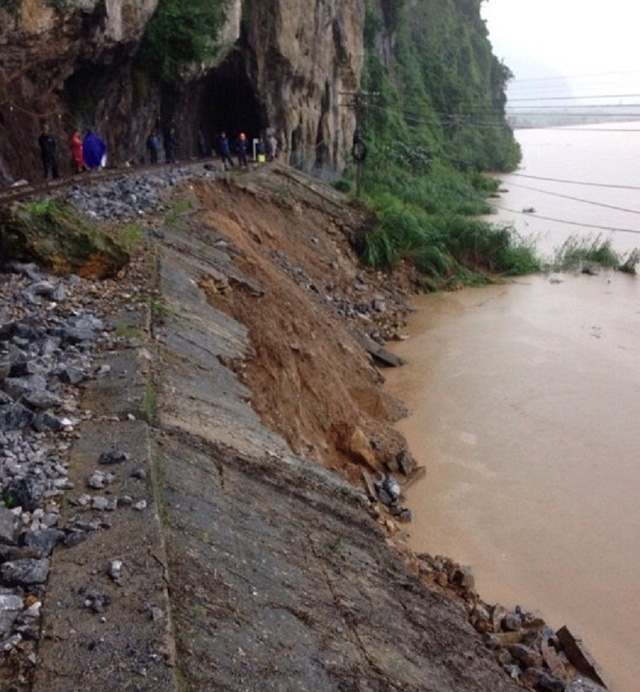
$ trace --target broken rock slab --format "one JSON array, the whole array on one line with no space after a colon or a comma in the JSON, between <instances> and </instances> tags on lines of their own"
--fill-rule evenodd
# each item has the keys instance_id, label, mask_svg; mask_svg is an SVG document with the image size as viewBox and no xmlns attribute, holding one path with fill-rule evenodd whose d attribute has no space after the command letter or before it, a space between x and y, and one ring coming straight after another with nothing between
<instances>
[{"instance_id":1,"label":"broken rock slab","mask_svg":"<svg viewBox=\"0 0 640 692\"><path fill-rule=\"evenodd\" d=\"M573 634L566 625L557 631L557 636L569 660L575 667L580 672L594 680L605 688L609 688L609 684L603 671L582 640ZM578 692L580 688L578 687L574 692Z\"/></svg>"}]
</instances>

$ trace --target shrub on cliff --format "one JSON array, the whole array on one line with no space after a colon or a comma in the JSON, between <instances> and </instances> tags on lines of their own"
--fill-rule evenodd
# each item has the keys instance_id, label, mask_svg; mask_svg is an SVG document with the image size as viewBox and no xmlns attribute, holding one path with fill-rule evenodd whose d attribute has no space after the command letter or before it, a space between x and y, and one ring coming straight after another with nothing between
<instances>
[{"instance_id":1,"label":"shrub on cliff","mask_svg":"<svg viewBox=\"0 0 640 692\"><path fill-rule=\"evenodd\" d=\"M158 6L147 27L138 56L138 63L166 83L172 83L179 75L180 71L192 63L205 62L213 57L217 48L217 36L225 21L229 0L159 0Z\"/></svg>"},{"instance_id":2,"label":"shrub on cliff","mask_svg":"<svg viewBox=\"0 0 640 692\"><path fill-rule=\"evenodd\" d=\"M0 259L4 262L11 261L34 262L51 272L59 274L73 273L88 278L106 278L116 275L130 259L127 239L121 240L94 224L68 203L54 198L0 208Z\"/></svg>"}]
</instances>

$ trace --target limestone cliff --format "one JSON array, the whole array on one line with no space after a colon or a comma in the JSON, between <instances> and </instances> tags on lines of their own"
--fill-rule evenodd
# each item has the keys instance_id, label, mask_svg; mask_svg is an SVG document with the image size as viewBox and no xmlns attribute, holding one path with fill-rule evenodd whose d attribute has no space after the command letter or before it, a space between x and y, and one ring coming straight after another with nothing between
<instances>
[{"instance_id":1,"label":"limestone cliff","mask_svg":"<svg viewBox=\"0 0 640 692\"><path fill-rule=\"evenodd\" d=\"M227 24L218 34L218 51L208 64L186 66L177 82L167 84L144 72L134 62L147 26L159 0L0 0L0 181L4 184L21 177L36 181L41 177L37 137L44 120L56 136L63 175L70 172L67 141L72 128L94 126L107 140L111 163L139 162L145 154L144 143L150 127L177 127L182 159L195 154L198 131L203 132L209 150L219 129L245 130L251 138L263 135L269 127L278 135L286 159L306 169L317 168L339 169L344 163L354 130L354 113L343 105L343 93L358 89L363 57L364 0L232 0L225 5Z\"/></svg>"},{"instance_id":2,"label":"limestone cliff","mask_svg":"<svg viewBox=\"0 0 640 692\"><path fill-rule=\"evenodd\" d=\"M281 134L284 146L291 152L295 163L306 169L328 165L339 168L351 146L355 122L354 115L347 106L349 99L348 95L358 89L363 59L363 39L364 8L362 2L350 0L318 0L308 3L291 0L277 0L265 3L260 0L252 0L247 38L255 56L252 68L255 83L263 99L268 120Z\"/></svg>"}]
</instances>

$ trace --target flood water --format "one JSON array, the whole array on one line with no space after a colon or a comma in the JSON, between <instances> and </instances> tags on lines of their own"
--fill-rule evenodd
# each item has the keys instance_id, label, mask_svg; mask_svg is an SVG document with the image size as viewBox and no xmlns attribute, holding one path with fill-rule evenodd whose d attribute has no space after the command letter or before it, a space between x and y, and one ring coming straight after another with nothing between
<instances>
[{"instance_id":1,"label":"flood water","mask_svg":"<svg viewBox=\"0 0 640 692\"><path fill-rule=\"evenodd\" d=\"M399 425L419 463L428 469L425 478L410 489L407 498L415 519L408 529L414 550L447 555L474 568L478 589L485 600L538 611L556 628L566 624L584 641L610 676L615 692L639 692L640 676L640 277L602 271L598 276L559 274L521 278L505 285L420 297L409 327L410 338L393 349L410 364L387 374L388 387L406 402L412 414ZM640 122L608 132L606 128L517 132L525 156L519 174L599 184L569 188L568 183L504 176L505 193L495 203L504 209L498 218L513 223L519 233L536 237L542 252L550 252L570 234L596 235L598 231L585 225L639 231L635 234L600 230L620 253L640 246L640 190L628 189L640 184ZM533 207L536 214L515 213ZM586 226L569 226L570 220Z\"/></svg>"}]
</instances>

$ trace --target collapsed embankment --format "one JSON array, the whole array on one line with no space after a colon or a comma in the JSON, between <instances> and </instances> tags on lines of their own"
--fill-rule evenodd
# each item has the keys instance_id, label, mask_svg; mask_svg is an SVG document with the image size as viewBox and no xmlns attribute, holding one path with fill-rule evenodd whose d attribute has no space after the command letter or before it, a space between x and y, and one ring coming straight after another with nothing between
<instances>
[{"instance_id":1,"label":"collapsed embankment","mask_svg":"<svg viewBox=\"0 0 640 692\"><path fill-rule=\"evenodd\" d=\"M292 446L348 476L356 465L377 464L374 446L354 449L353 436L336 433L346 426L362 429L361 441L377 419L381 451L390 417L379 388L380 377L335 310L336 297L342 293L345 304L360 273L360 301L367 302L369 291L383 291L358 270L339 223L348 231L349 221L327 192L314 194L310 185L276 173L264 181L192 185L192 210L172 229L166 228L158 250L158 286L165 310L153 329L156 346L157 412L153 449L163 510L178 666L188 689L361 689L507 690L512 688L468 624L463 609L436 592L429 591L386 544L385 535L369 513L366 494L313 461L291 451ZM255 411L271 424L266 428Z\"/></svg>"},{"instance_id":2,"label":"collapsed embankment","mask_svg":"<svg viewBox=\"0 0 640 692\"><path fill-rule=\"evenodd\" d=\"M175 192L171 213L150 220L143 276L114 289L120 299L108 304L112 332L122 335L103 350L93 371L103 373L84 382L81 408L91 413L74 429L68 476L74 490L60 510L60 525L82 526L84 540L52 553L35 668L14 689L60 692L95 687L145 690L419 690L481 692L519 689L470 625L466 608L424 583L417 561L407 562L388 542L399 526L368 493L360 471L372 472L390 465L404 447L392 424L401 407L383 393L381 376L361 342L363 331L374 341L401 329L408 274L397 283L359 268L348 238L367 226L367 214L291 171L265 168L253 174L218 180L183 182ZM100 459L113 461L96 485L96 469ZM95 283L90 291L97 306L101 290Z\"/></svg>"}]
</instances>

